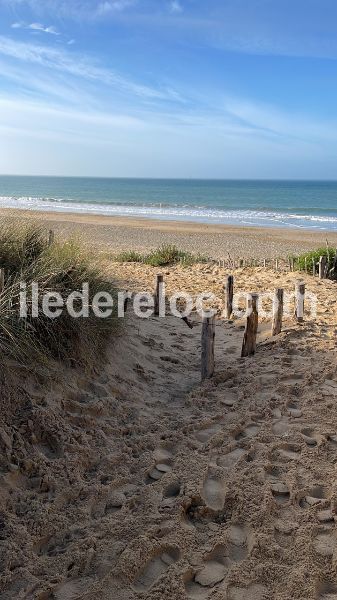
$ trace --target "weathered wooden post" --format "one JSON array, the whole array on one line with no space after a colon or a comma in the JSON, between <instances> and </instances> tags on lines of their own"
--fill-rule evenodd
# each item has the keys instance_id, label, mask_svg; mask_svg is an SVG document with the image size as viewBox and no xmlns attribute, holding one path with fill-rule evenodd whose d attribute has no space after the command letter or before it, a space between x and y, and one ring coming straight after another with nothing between
<instances>
[{"instance_id":1,"label":"weathered wooden post","mask_svg":"<svg viewBox=\"0 0 337 600\"><path fill-rule=\"evenodd\" d=\"M0 293L2 293L4 291L5 279L4 269L2 268L0 268Z\"/></svg>"},{"instance_id":2,"label":"weathered wooden post","mask_svg":"<svg viewBox=\"0 0 337 600\"><path fill-rule=\"evenodd\" d=\"M319 263L319 279L325 279L326 277L327 264L327 260L325 256L320 256Z\"/></svg>"},{"instance_id":3,"label":"weathered wooden post","mask_svg":"<svg viewBox=\"0 0 337 600\"><path fill-rule=\"evenodd\" d=\"M267 263L266 259L263 259L263 267L266 268L267 264Z\"/></svg>"},{"instance_id":4,"label":"weathered wooden post","mask_svg":"<svg viewBox=\"0 0 337 600\"><path fill-rule=\"evenodd\" d=\"M51 246L54 242L55 238L55 234L54 230L49 230L48 245L49 246Z\"/></svg>"},{"instance_id":5,"label":"weathered wooden post","mask_svg":"<svg viewBox=\"0 0 337 600\"><path fill-rule=\"evenodd\" d=\"M305 257L304 260L304 269L306 273L308 272L307 257Z\"/></svg>"},{"instance_id":6,"label":"weathered wooden post","mask_svg":"<svg viewBox=\"0 0 337 600\"><path fill-rule=\"evenodd\" d=\"M273 307L272 328L271 335L273 336L278 335L282 329L283 309L284 291L281 287L277 289L275 289L275 293L273 301Z\"/></svg>"},{"instance_id":7,"label":"weathered wooden post","mask_svg":"<svg viewBox=\"0 0 337 600\"><path fill-rule=\"evenodd\" d=\"M277 258L275 261L275 270L278 271L279 269L279 262Z\"/></svg>"},{"instance_id":8,"label":"weathered wooden post","mask_svg":"<svg viewBox=\"0 0 337 600\"><path fill-rule=\"evenodd\" d=\"M304 309L305 287L305 283L301 280L296 280L295 285L295 317L299 323L303 322L304 318Z\"/></svg>"},{"instance_id":9,"label":"weathered wooden post","mask_svg":"<svg viewBox=\"0 0 337 600\"><path fill-rule=\"evenodd\" d=\"M209 317L204 316L202 322L201 347L201 379L204 380L213 376L214 372L214 351L215 329L215 316Z\"/></svg>"},{"instance_id":10,"label":"weathered wooden post","mask_svg":"<svg viewBox=\"0 0 337 600\"><path fill-rule=\"evenodd\" d=\"M247 303L247 312L248 312L242 347L241 357L245 357L250 356L255 354L256 348L256 340L258 325L258 297L259 297L257 293L252 293L248 296Z\"/></svg>"},{"instance_id":11,"label":"weathered wooden post","mask_svg":"<svg viewBox=\"0 0 337 600\"><path fill-rule=\"evenodd\" d=\"M164 313L165 311L165 303L164 282L164 278L162 274L157 274L156 277L155 281L154 304L154 315L157 316L162 316L163 300L164 298Z\"/></svg>"},{"instance_id":12,"label":"weathered wooden post","mask_svg":"<svg viewBox=\"0 0 337 600\"><path fill-rule=\"evenodd\" d=\"M314 258L312 258L312 272L314 278L316 275L316 262Z\"/></svg>"},{"instance_id":13,"label":"weathered wooden post","mask_svg":"<svg viewBox=\"0 0 337 600\"><path fill-rule=\"evenodd\" d=\"M226 315L227 319L230 319L233 311L233 306L234 284L234 277L230 275L230 276L227 277L226 286Z\"/></svg>"}]
</instances>

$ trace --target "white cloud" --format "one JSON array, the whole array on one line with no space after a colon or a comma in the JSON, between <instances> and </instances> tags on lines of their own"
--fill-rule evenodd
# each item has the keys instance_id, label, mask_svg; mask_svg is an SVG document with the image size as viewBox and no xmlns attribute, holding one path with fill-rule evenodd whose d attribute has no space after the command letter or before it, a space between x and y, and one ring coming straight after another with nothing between
<instances>
[{"instance_id":1,"label":"white cloud","mask_svg":"<svg viewBox=\"0 0 337 600\"><path fill-rule=\"evenodd\" d=\"M108 14L114 12L122 11L135 4L137 0L110 0L99 3L96 13L99 16L103 16Z\"/></svg>"},{"instance_id":2,"label":"white cloud","mask_svg":"<svg viewBox=\"0 0 337 600\"><path fill-rule=\"evenodd\" d=\"M136 4L139 0L42 0L0 0L0 5L6 5L12 8L26 5L39 18L49 18L51 14L60 19L89 20L95 18L103 18L108 15L112 15L115 13L121 12Z\"/></svg>"},{"instance_id":3,"label":"white cloud","mask_svg":"<svg viewBox=\"0 0 337 600\"><path fill-rule=\"evenodd\" d=\"M179 0L172 0L170 3L170 12L178 14L183 12L183 8Z\"/></svg>"},{"instance_id":4,"label":"white cloud","mask_svg":"<svg viewBox=\"0 0 337 600\"><path fill-rule=\"evenodd\" d=\"M60 34L54 26L50 25L51 26L46 26L40 23L36 22L31 23L29 24L22 22L15 22L10 26L14 29L24 29L29 30L46 33L49 34L59 36Z\"/></svg>"},{"instance_id":5,"label":"white cloud","mask_svg":"<svg viewBox=\"0 0 337 600\"><path fill-rule=\"evenodd\" d=\"M0 54L22 61L43 67L90 81L99 82L104 85L117 88L119 91L137 96L147 101L161 100L170 101L180 101L179 95L173 90L167 89L159 89L136 83L109 69L100 66L84 56L80 55L75 55L65 50L44 45L38 45L30 43L20 42L4 36L0 36Z\"/></svg>"},{"instance_id":6,"label":"white cloud","mask_svg":"<svg viewBox=\"0 0 337 600\"><path fill-rule=\"evenodd\" d=\"M47 33L54 35L60 35L60 34L54 26L49 26L47 27L39 23L32 23L27 26L28 30L29 29L42 32Z\"/></svg>"}]
</instances>

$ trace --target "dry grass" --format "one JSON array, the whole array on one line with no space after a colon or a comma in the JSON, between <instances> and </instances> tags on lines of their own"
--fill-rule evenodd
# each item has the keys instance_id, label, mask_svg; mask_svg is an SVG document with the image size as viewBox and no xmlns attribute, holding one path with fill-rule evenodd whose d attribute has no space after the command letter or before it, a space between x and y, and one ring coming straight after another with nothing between
<instances>
[{"instance_id":1,"label":"dry grass","mask_svg":"<svg viewBox=\"0 0 337 600\"><path fill-rule=\"evenodd\" d=\"M21 222L14 225L0 225L0 265L5 271L5 288L0 297L0 350L3 360L10 358L30 366L47 363L52 359L65 360L70 363L93 367L96 360L101 359L107 341L111 334L116 334L119 326L115 307L112 316L104 319L96 317L92 310L92 300L97 292L107 292L116 299L116 289L111 279L107 276L101 263L93 259L83 245L79 242L72 240L48 246L47 231L40 226ZM42 295L47 292L58 292L64 301L74 291L81 291L83 283L89 283L89 317L72 318L65 309L58 318L47 317L42 311ZM29 308L32 302L31 285L34 282L38 284L40 293L39 312L38 317L32 318ZM20 317L20 282L26 282L28 313L26 318Z\"/></svg>"}]
</instances>

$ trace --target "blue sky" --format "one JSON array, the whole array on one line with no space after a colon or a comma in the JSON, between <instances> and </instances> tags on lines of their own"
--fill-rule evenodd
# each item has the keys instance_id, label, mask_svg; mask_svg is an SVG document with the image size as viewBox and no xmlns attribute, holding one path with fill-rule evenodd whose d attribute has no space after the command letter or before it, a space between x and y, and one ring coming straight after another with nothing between
<instances>
[{"instance_id":1,"label":"blue sky","mask_svg":"<svg viewBox=\"0 0 337 600\"><path fill-rule=\"evenodd\" d=\"M337 2L333 0L0 0L0 173L22 174L165 177L246 178L337 178Z\"/></svg>"}]
</instances>

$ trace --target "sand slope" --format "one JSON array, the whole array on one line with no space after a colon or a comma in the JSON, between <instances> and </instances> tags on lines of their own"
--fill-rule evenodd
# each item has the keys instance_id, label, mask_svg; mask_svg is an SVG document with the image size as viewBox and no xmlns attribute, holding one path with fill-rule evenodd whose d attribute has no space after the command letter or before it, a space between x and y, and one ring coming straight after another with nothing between
<instances>
[{"instance_id":1,"label":"sand slope","mask_svg":"<svg viewBox=\"0 0 337 600\"><path fill-rule=\"evenodd\" d=\"M335 469L337 458L337 389L334 303L336 284L307 279L307 285L320 296L318 319L300 326L288 321L279 337L269 340L269 325L261 323L260 343L255 357L241 360L242 323L218 321L216 329L216 377L203 384L199 384L200 324L191 331L176 318L139 320L131 316L124 335L111 345L107 365L90 378L76 371L63 370L48 388L37 381L24 379L21 401L11 407L1 426L1 598L134 600L138 599L287 600L337 599L337 533L334 526L337 497ZM168 292L180 287L195 293L206 288L221 292L224 272L206 267L188 269L174 268L166 270ZM235 272L236 286L253 290L272 289L276 284L292 290L294 276L250 269ZM113 270L126 289L145 289L152 284L155 269L113 264Z\"/></svg>"}]
</instances>

